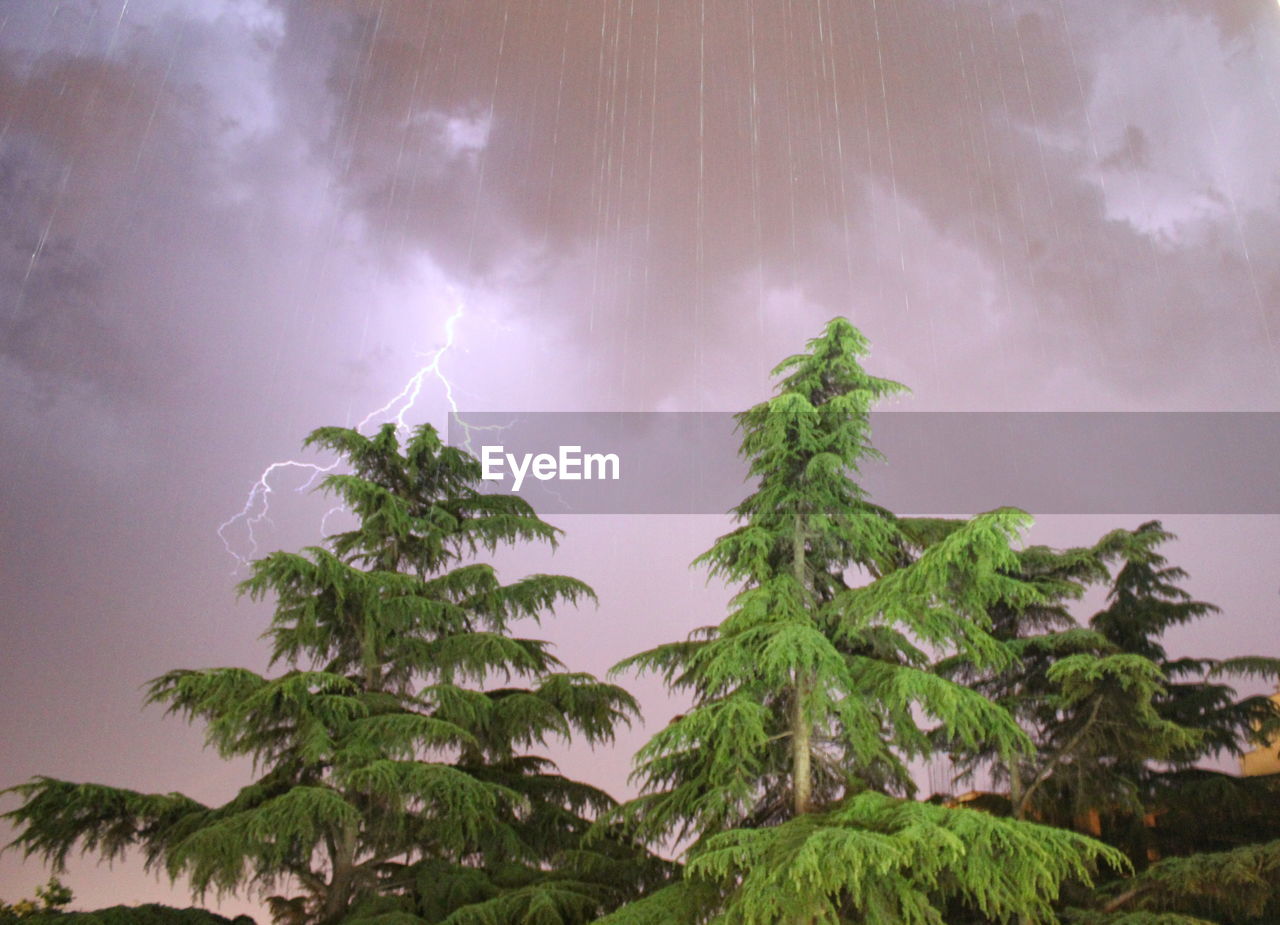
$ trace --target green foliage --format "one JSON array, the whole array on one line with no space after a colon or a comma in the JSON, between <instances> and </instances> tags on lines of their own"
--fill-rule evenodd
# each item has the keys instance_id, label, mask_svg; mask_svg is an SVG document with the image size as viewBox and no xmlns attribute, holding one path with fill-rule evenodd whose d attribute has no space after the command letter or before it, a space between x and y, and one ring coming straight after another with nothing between
<instances>
[{"instance_id":1,"label":"green foliage","mask_svg":"<svg viewBox=\"0 0 1280 925\"><path fill-rule=\"evenodd\" d=\"M944 921L935 898L946 893L997 921L1020 913L1038 919L1050 916L1049 903L1065 878L1088 879L1094 862L1110 855L1104 847L1063 831L1027 825L966 810L954 810L865 791L829 812L800 815L774 828L733 830L713 837L690 864L690 874L724 884L730 892L723 921L763 924L800 918L817 922L874 921L936 924Z\"/></svg>"},{"instance_id":2,"label":"green foliage","mask_svg":"<svg viewBox=\"0 0 1280 925\"><path fill-rule=\"evenodd\" d=\"M31 919L46 914L55 914L73 900L73 892L56 877L51 877L47 883L36 887L34 899L21 900L11 905L0 900L0 922L19 919Z\"/></svg>"},{"instance_id":3,"label":"green foliage","mask_svg":"<svg viewBox=\"0 0 1280 925\"><path fill-rule=\"evenodd\" d=\"M239 916L232 920L198 908L179 909L153 904L134 907L117 906L89 912L67 912L62 910L73 901L73 892L56 877L51 877L47 883L35 888L35 900L23 900L11 905L0 902L0 923L21 922L25 925L256 925L249 916Z\"/></svg>"},{"instance_id":4,"label":"green foliage","mask_svg":"<svg viewBox=\"0 0 1280 925\"><path fill-rule=\"evenodd\" d=\"M1114 530L1092 547L1060 551L1037 548L1034 559L1023 556L1016 572L1050 589L1057 606L1006 610L996 617L996 634L1019 656L1011 666L995 671L982 669L968 659L950 659L939 667L945 674L962 679L1013 712L1036 741L1036 752L1011 764L989 751L954 750L964 773L991 763L998 779L1010 782L1014 813L1070 826L1080 815L1095 811L1134 820L1148 812L1156 774L1152 762L1164 762L1178 769L1220 752L1236 752L1253 734L1265 734L1274 707L1264 698L1249 698L1237 704L1231 687L1208 680L1235 662L1168 659L1157 638L1168 628L1216 611L1212 606L1192 599L1172 583L1184 573L1167 567L1154 548L1172 537L1153 521L1133 531ZM1087 629L1078 625L1065 609L1065 603L1081 596L1087 585L1111 580L1108 607L1093 617ZM1264 672L1277 667L1273 660L1245 659L1239 667ZM1135 862L1144 863L1148 845L1125 844ZM1120 563L1113 581L1110 569Z\"/></svg>"},{"instance_id":5,"label":"green foliage","mask_svg":"<svg viewBox=\"0 0 1280 925\"><path fill-rule=\"evenodd\" d=\"M248 916L241 916L231 919L200 909L193 908L179 909L157 904L148 904L139 906L115 906L89 912L49 913L38 913L22 919L23 925L255 925L254 920ZM6 920L0 914L0 923Z\"/></svg>"},{"instance_id":6,"label":"green foliage","mask_svg":"<svg viewBox=\"0 0 1280 925\"><path fill-rule=\"evenodd\" d=\"M757 489L735 510L741 525L696 561L740 588L723 623L627 660L614 670L654 670L672 687L693 694L694 705L641 748L634 776L643 792L615 815L648 840L683 839L689 845L684 880L608 916L605 922L942 922L949 908L972 909L995 919L1049 920L1049 905L1064 880L1087 881L1098 862L1122 864L1120 854L1073 833L910 801L909 759L931 755L939 740L1008 757L1029 752L1032 743L1009 711L981 693L931 670L935 652L961 660L975 671L1000 672L1012 666L1016 654L995 636L992 614L1050 605L1046 589L1017 575L1016 541L1030 520L1023 512L1002 508L965 521L903 520L872 504L854 478L861 463L877 456L868 439L871 403L903 387L865 374L858 362L867 344L847 321L836 318L808 350L778 366L778 395L738 417ZM852 588L845 578L851 569L864 570L871 582Z\"/></svg>"},{"instance_id":7,"label":"green foliage","mask_svg":"<svg viewBox=\"0 0 1280 925\"><path fill-rule=\"evenodd\" d=\"M1210 921L1238 925L1277 918L1267 907L1273 887L1259 867L1274 849L1266 846L1280 835L1279 782L1265 778L1240 778L1196 765L1200 761L1239 753L1252 741L1275 735L1278 713L1269 697L1238 697L1223 677L1276 677L1278 661L1254 656L1222 660L1169 657L1160 639L1167 629L1217 613L1217 607L1194 599L1178 585L1186 573L1169 565L1157 549L1173 537L1155 521L1131 531L1115 530L1089 549L1038 552L1035 561L1021 560L1018 573L1059 581L1056 597L1063 602L1077 598L1088 583L1111 582L1106 606L1082 628L1064 611L1010 610L997 617L997 632L1019 658L1000 670L981 670L969 659L951 659L940 667L1011 710L1036 741L1036 751L1010 762L988 750L971 751L962 743L950 743L964 771L988 762L1011 789L1011 812L1069 828L1101 832L1101 838L1124 851L1140 872L1155 858L1165 858L1135 877L1118 879L1091 898L1077 897L1076 921L1091 923Z\"/></svg>"},{"instance_id":8,"label":"green foliage","mask_svg":"<svg viewBox=\"0 0 1280 925\"><path fill-rule=\"evenodd\" d=\"M1189 766L1198 761L1224 755L1239 756L1250 743L1269 741L1280 729L1280 713L1268 697L1256 696L1237 698L1236 691L1222 678L1247 678L1280 679L1280 659L1249 656L1226 659L1169 658L1159 639L1168 629L1218 613L1218 607L1194 599L1176 583L1188 577L1183 569L1169 566L1156 547L1176 538L1155 521L1140 526L1132 535L1138 543L1115 578L1108 599L1108 607L1091 618L1091 626L1122 651L1143 655L1158 664L1168 679L1167 689L1158 706L1162 717L1197 730L1199 737L1172 757L1177 765Z\"/></svg>"},{"instance_id":9,"label":"green foliage","mask_svg":"<svg viewBox=\"0 0 1280 925\"><path fill-rule=\"evenodd\" d=\"M11 790L23 803L6 815L20 830L14 845L61 868L74 847L112 859L140 847L148 866L189 880L196 892L302 888L300 895L271 897L272 912L280 922L335 923L355 914L373 920L483 921L489 910L578 923L667 876L667 867L625 839L607 838L591 850L581 841L595 815L614 806L607 794L561 777L550 762L524 750L577 736L592 744L612 742L614 727L636 715L635 701L622 688L565 670L544 641L515 635L515 622L536 620L558 603L594 599L591 588L571 577L538 574L504 585L489 564L464 560L518 541L555 542L557 533L517 497L482 494L477 460L441 443L433 428L421 427L403 447L390 424L372 438L341 428L318 429L307 442L340 452L352 471L329 476L322 485L356 516L357 526L299 554L277 552L255 562L242 592L277 602L267 635L282 673L270 678L238 667L172 671L150 682L149 701L206 726L208 743L224 757L251 757L261 776L224 806L207 807L178 794L158 795L38 778Z\"/></svg>"},{"instance_id":10,"label":"green foliage","mask_svg":"<svg viewBox=\"0 0 1280 925\"><path fill-rule=\"evenodd\" d=\"M1112 886L1102 894L1103 908L1089 912L1077 911L1073 919L1087 925L1118 925L1148 920L1159 921L1161 916L1169 916L1169 921L1250 922L1272 922L1280 918L1280 840L1219 852L1201 852L1188 857L1175 857L1160 861L1134 877Z\"/></svg>"}]
</instances>

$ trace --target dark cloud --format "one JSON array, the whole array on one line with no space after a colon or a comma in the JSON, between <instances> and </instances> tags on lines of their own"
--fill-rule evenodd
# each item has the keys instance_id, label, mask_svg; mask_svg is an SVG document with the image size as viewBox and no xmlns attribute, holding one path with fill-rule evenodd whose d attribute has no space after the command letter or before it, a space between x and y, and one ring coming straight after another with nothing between
<instances>
[{"instance_id":1,"label":"dark cloud","mask_svg":"<svg viewBox=\"0 0 1280 925\"><path fill-rule=\"evenodd\" d=\"M1159 91L1148 74L1117 72L1134 41L1157 47L1180 73L1182 122L1207 128L1216 117L1197 96L1254 115L1272 105L1259 85L1241 99L1215 99L1233 88L1232 71L1264 68L1256 31L1261 10L1243 7L1177 12L1145 5L926 3L887 4L710 4L705 25L688 4L382 3L337 7L291 6L280 57L296 88L322 72L327 95L304 94L314 150L333 167L346 206L358 212L387 256L419 247L456 279L506 287L527 315L570 319L578 334L624 369L638 350L651 357L651 381L699 393L691 377L741 325L760 324L765 289L802 290L812 319L850 310L868 327L892 330L910 310L944 324L957 314L982 324L969 299L927 287L933 256L902 237L906 212L926 220L941 246L971 250L997 282L992 335L1015 346L1028 337L1068 348L1047 353L1049 367L1089 365L1115 388L1132 389L1209 356L1197 319L1207 312L1181 267L1233 262L1251 249L1252 279L1226 273L1253 339L1275 324L1267 240L1219 207L1234 192L1212 173L1229 139L1195 149L1154 140L1167 135L1165 106L1143 106L1144 95ZM1156 307L1193 332L1141 364L1147 319ZM1198 221L1197 200L1210 221L1205 235L1187 241L1178 209ZM654 338L677 324L689 334L676 348L647 351ZM1203 188L1164 189L1183 173L1204 173ZM1239 328L1220 327L1210 334L1235 349ZM661 400L663 388L638 386L640 401ZM1167 197L1170 217L1141 199Z\"/></svg>"},{"instance_id":2,"label":"dark cloud","mask_svg":"<svg viewBox=\"0 0 1280 925\"><path fill-rule=\"evenodd\" d=\"M33 381L37 393L48 395L70 379L118 392L130 389L138 369L138 360L97 310L95 295L100 291L102 270L75 248L74 242L49 234L49 224L41 221L51 208L35 192L58 186L58 180L42 183L39 153L12 146L0 159L0 209L7 217L0 246L3 259L0 278L5 288L4 303L10 308L0 327L0 354Z\"/></svg>"}]
</instances>

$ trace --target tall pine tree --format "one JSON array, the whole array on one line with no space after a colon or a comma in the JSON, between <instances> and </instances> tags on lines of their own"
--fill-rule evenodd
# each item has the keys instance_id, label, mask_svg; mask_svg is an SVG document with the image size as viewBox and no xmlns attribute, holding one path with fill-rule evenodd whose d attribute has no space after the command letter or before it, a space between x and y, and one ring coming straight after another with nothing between
<instances>
[{"instance_id":1,"label":"tall pine tree","mask_svg":"<svg viewBox=\"0 0 1280 925\"><path fill-rule=\"evenodd\" d=\"M513 634L514 623L537 619L559 602L594 598L585 583L559 575L533 575L508 584L475 555L524 540L554 543L557 533L517 497L481 493L479 463L424 426L403 447L390 424L372 438L341 428L318 429L307 442L339 453L351 470L323 482L356 518L357 526L299 554L277 552L257 561L242 590L255 598L275 598L276 612L268 632L274 662L288 669L272 678L239 668L172 671L150 683L150 700L208 726L208 741L223 757L251 756L261 776L223 806L208 807L180 794L157 795L40 777L13 789L24 802L6 816L21 830L15 845L60 867L75 846L110 859L139 847L149 866L189 879L195 891L294 890L270 898L279 922L332 923L363 920L467 923L520 920L525 914L553 924L585 922L664 876L664 865L616 838L581 840L595 815L614 806L605 792L561 776L550 761L528 751L553 739L610 742L616 725L635 715L635 703L623 689L563 670L545 642Z\"/></svg>"},{"instance_id":2,"label":"tall pine tree","mask_svg":"<svg viewBox=\"0 0 1280 925\"><path fill-rule=\"evenodd\" d=\"M646 838L687 840L685 879L605 918L608 923L678 922L791 923L882 922L941 923L943 910L958 904L1004 921L1019 913L1046 922L1059 885L1068 878L1087 880L1095 862L1118 855L1075 833L912 801L907 761L930 755L935 732L971 748L989 744L1003 755L1027 750L1031 745L1010 714L981 695L930 670L932 652L959 653L975 665L999 668L1011 662L1010 652L990 634L993 607L1026 606L1041 598L1034 585L1011 576L1017 558L1011 544L1029 521L1023 512L1003 508L958 524L901 520L871 503L855 479L860 465L877 455L870 444L868 412L875 400L902 390L899 384L867 375L859 363L867 342L846 319L837 318L800 354L781 363L776 397L739 416L745 454L758 487L735 511L741 525L697 560L740 588L727 619L682 641L635 656L618 667L660 671L672 688L693 694L693 707L653 737L636 758L642 794L618 813ZM845 574L858 566L874 580L851 588Z\"/></svg>"}]
</instances>

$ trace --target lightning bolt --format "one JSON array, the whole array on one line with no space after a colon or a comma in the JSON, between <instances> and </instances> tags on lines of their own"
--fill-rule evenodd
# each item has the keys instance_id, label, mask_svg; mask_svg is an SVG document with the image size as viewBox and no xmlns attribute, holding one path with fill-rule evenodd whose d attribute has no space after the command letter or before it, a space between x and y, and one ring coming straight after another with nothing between
<instances>
[{"instance_id":1,"label":"lightning bolt","mask_svg":"<svg viewBox=\"0 0 1280 925\"><path fill-rule=\"evenodd\" d=\"M441 384L451 419L461 426L466 436L464 447L470 453L472 432L479 430L502 430L506 425L471 426L461 419L452 384L442 368L442 360L455 346L458 323L465 315L465 301L451 285L448 289L454 308L444 323L444 340L399 392L383 405L367 414L355 427L357 431L386 422L394 423L399 433L411 430L406 418L414 409L428 380L434 378ZM216 532L228 554L237 561L233 573L248 565L258 552L258 532L263 524L270 524L270 503L273 477L286 470L300 470L310 473L304 484L294 490L300 493L310 490L322 476L334 470L340 463L336 460L326 466L294 459L269 464L250 489L242 509L220 524ZM230 535L241 527L247 535L247 552L238 550ZM341 505L328 510L321 520L322 533L331 516L345 510Z\"/></svg>"},{"instance_id":2,"label":"lightning bolt","mask_svg":"<svg viewBox=\"0 0 1280 925\"><path fill-rule=\"evenodd\" d=\"M456 308L444 323L445 341L431 356L428 363L409 379L400 392L381 407L371 412L355 427L359 431L373 422L390 420L395 423L398 431L405 431L410 429L404 417L414 406L421 393L424 381L433 375L443 387L445 399L449 407L448 417L460 427L465 435L463 446L468 453L472 451L472 434L478 431L502 431L511 425L475 425L467 423L460 416L453 385L441 368L441 358L454 347L457 322L462 318L464 311L464 302L453 287L448 287ZM391 418L385 417L398 406L399 410Z\"/></svg>"},{"instance_id":3,"label":"lightning bolt","mask_svg":"<svg viewBox=\"0 0 1280 925\"><path fill-rule=\"evenodd\" d=\"M302 492L310 489L321 476L337 467L336 461L328 466L320 466L316 464L291 459L272 463L266 468L251 488L242 509L220 525L216 531L228 554L237 560L237 568L247 566L258 551L256 531L264 523L270 524L270 513L271 477L280 470L299 469L310 472L309 478L297 491ZM229 530L241 523L246 527L249 551L243 555L235 549L228 535Z\"/></svg>"},{"instance_id":4,"label":"lightning bolt","mask_svg":"<svg viewBox=\"0 0 1280 925\"><path fill-rule=\"evenodd\" d=\"M408 381L399 393L381 407L371 412L355 426L360 431L374 421L392 421L399 431L408 430L404 416L413 409L421 393L424 381L430 376L434 376L442 384L451 415L457 420L458 408L453 392L453 386L441 368L441 358L454 346L457 323L464 314L464 302L450 286L450 294L454 297L455 308L444 324L445 337L443 345L436 350L426 365L422 367ZM398 405L399 409L393 416L387 417Z\"/></svg>"}]
</instances>

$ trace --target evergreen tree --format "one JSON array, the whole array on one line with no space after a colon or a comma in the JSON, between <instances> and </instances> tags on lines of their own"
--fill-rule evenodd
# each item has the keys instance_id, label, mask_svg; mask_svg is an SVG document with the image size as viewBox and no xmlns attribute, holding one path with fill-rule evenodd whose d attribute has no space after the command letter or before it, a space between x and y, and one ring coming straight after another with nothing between
<instances>
[{"instance_id":1,"label":"evergreen tree","mask_svg":"<svg viewBox=\"0 0 1280 925\"><path fill-rule=\"evenodd\" d=\"M1144 535L1117 529L1091 547L1058 551L1037 545L1020 551L1013 576L1036 585L1044 599L1029 606L1000 605L993 610L993 632L1017 657L997 670L983 670L962 656L949 658L938 665L941 673L958 678L1009 710L1033 739L1037 748L1007 761L988 747L973 753L957 742L948 752L961 780L985 764L995 780L1009 786L1009 814L1070 827L1074 820L1105 807L1125 807L1141 815L1141 802L1136 785L1115 772L1116 761L1163 759L1194 745L1199 735L1161 715L1156 702L1166 692L1163 668L1144 653L1126 651L1098 630L1079 627L1067 608L1068 602L1080 598L1088 586L1109 579L1108 562L1143 551L1149 542Z\"/></svg>"},{"instance_id":2,"label":"evergreen tree","mask_svg":"<svg viewBox=\"0 0 1280 925\"><path fill-rule=\"evenodd\" d=\"M1108 606L1090 619L1090 626L1121 651L1144 656L1157 664L1169 680L1157 706L1162 717L1198 731L1197 739L1171 759L1174 766L1189 767L1202 760L1227 755L1237 757L1254 741L1265 741L1280 729L1280 719L1271 700L1263 696L1238 697L1234 688L1222 679L1256 677L1274 680L1280 676L1280 659L1253 656L1219 659L1168 656L1161 638L1170 628L1217 615L1217 606L1195 599L1178 584L1188 577L1183 569L1170 565L1156 548L1176 538L1157 521L1142 524L1133 534L1135 543L1109 589Z\"/></svg>"},{"instance_id":3,"label":"evergreen tree","mask_svg":"<svg viewBox=\"0 0 1280 925\"><path fill-rule=\"evenodd\" d=\"M1154 520L1132 531L1114 530L1092 548L1061 551L1033 548L1020 564L1020 575L1057 580L1062 602L1078 597L1086 584L1109 582L1107 605L1082 628L1061 606L1048 620L1043 609L1007 610L996 619L997 631L1020 656L1008 669L983 673L954 659L942 669L1012 710L1036 742L1036 751L1006 764L990 752L952 754L960 769L969 771L988 762L1011 790L1007 812L1094 834L1126 853L1140 874L1117 879L1092 895L1076 894L1074 919L1088 923L1207 922L1235 925L1276 920L1280 864L1280 780L1243 778L1201 765L1215 758L1238 756L1250 742L1276 734L1277 712L1269 697L1239 697L1224 676L1276 676L1280 661L1252 656L1227 660L1170 657L1160 639L1167 629L1215 614L1217 607L1195 599L1178 585L1187 576L1157 552L1173 536ZM987 804L998 813L999 800Z\"/></svg>"},{"instance_id":4,"label":"evergreen tree","mask_svg":"<svg viewBox=\"0 0 1280 925\"><path fill-rule=\"evenodd\" d=\"M617 667L660 671L672 688L693 694L693 708L656 734L636 758L642 794L617 814L649 840L679 838L687 841L685 879L605 917L608 923L676 922L793 923L876 922L941 923L944 909L956 903L1003 922L1018 914L1046 921L1059 885L1068 878L1086 880L1098 859L1117 861L1117 854L1076 834L975 812L910 801L907 761L931 754L934 722L944 737L972 749L988 745L1004 756L1027 750L1031 744L1008 712L973 690L931 672L931 652L960 653L972 664L993 671L1009 665L1012 655L991 633L991 609L1001 605L1026 607L1043 599L1034 585L1011 576L1018 560L1011 544L1029 521L1023 512L1003 508L960 523L901 520L871 503L855 479L859 466L876 455L869 441L868 411L875 400L902 390L899 384L869 376L859 364L867 343L848 320L837 318L800 354L779 365L777 395L738 417L756 489L735 511L741 524L697 561L741 588L724 623L627 660ZM874 579L862 587L849 587L845 572L858 566Z\"/></svg>"},{"instance_id":5,"label":"evergreen tree","mask_svg":"<svg viewBox=\"0 0 1280 925\"><path fill-rule=\"evenodd\" d=\"M424 426L401 448L395 427L387 425L372 439L340 427L316 430L307 442L340 453L351 470L323 482L357 519L356 527L300 554L277 552L257 561L241 590L254 598L273 597L272 660L288 669L274 678L235 668L172 671L150 683L150 700L208 726L208 741L223 757L250 756L261 776L223 806L208 807L180 794L154 795L40 777L13 789L23 804L6 815L21 831L13 844L60 867L74 847L112 859L137 846L150 866L189 878L195 892L297 888L300 893L270 898L277 921L307 923L354 921L514 921L534 909L543 922L584 922L663 876L663 866L617 838L586 846L581 838L595 815L614 806L604 792L560 776L551 762L526 751L553 738L607 742L637 708L624 689L564 670L545 642L512 634L514 622L544 615L558 602L594 598L590 587L570 577L536 574L506 585L476 554L521 541L555 542L557 532L517 497L480 493L480 464Z\"/></svg>"},{"instance_id":6,"label":"evergreen tree","mask_svg":"<svg viewBox=\"0 0 1280 925\"><path fill-rule=\"evenodd\" d=\"M1271 698L1258 695L1240 697L1228 680L1253 677L1275 680L1280 674L1280 659L1252 656L1221 659L1169 656L1161 638L1168 629L1213 616L1219 608L1195 599L1179 585L1188 577L1183 569L1171 565L1157 549L1175 537L1154 520L1133 531L1135 542L1111 584L1106 607L1091 618L1089 625L1119 651L1152 660L1166 679L1153 705L1161 717L1193 732L1193 738L1158 762L1115 748L1108 767L1138 796L1139 810L1119 806L1102 814L1103 837L1129 853L1139 868L1151 866L1136 877L1110 884L1095 903L1101 910L1091 920L1123 922L1134 915L1185 915L1224 925L1246 925L1280 919L1280 774L1244 779L1205 764L1216 759L1237 758L1253 743L1273 741L1280 730L1280 714Z\"/></svg>"}]
</instances>

